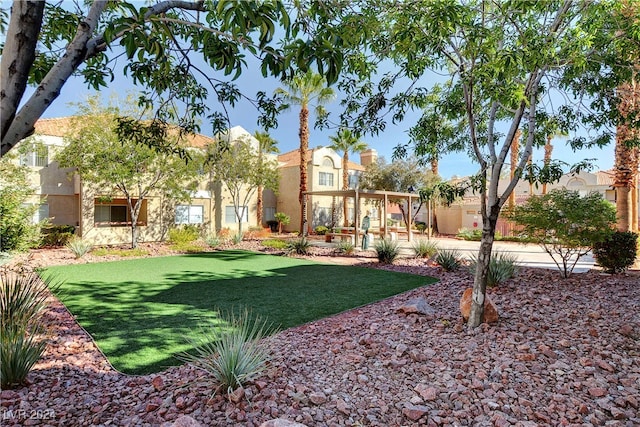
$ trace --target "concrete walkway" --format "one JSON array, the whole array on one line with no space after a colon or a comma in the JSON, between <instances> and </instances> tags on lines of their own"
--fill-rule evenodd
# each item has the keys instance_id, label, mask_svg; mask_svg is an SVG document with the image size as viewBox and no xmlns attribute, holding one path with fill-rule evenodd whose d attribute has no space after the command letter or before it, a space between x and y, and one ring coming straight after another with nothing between
<instances>
[{"instance_id":1,"label":"concrete walkway","mask_svg":"<svg viewBox=\"0 0 640 427\"><path fill-rule=\"evenodd\" d=\"M559 270L551 257L538 244L525 244L514 242L502 242L496 241L493 246L493 252L498 253L503 252L516 256L521 265L526 266ZM473 241L468 241L451 238L433 237L430 239L435 242L439 249L454 250L458 250L463 257L468 258L473 254L477 256L481 242ZM575 273L587 272L594 267L594 259L591 253L580 258L573 271ZM405 240L400 240L401 256L407 257L414 256L413 245L417 239L426 238L419 235L414 235L412 243ZM314 245L328 247L336 247L336 243L313 242ZM371 245L368 251L373 251Z\"/></svg>"}]
</instances>

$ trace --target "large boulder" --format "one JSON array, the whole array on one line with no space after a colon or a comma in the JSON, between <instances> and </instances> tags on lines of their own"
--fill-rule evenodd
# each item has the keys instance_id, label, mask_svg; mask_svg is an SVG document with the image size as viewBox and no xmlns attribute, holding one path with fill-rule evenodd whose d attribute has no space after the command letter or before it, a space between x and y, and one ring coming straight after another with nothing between
<instances>
[{"instance_id":1,"label":"large boulder","mask_svg":"<svg viewBox=\"0 0 640 427\"><path fill-rule=\"evenodd\" d=\"M490 299L489 295L485 294L484 310L482 322L485 323L493 323L498 321L498 312L496 307L492 300ZM466 322L470 315L471 310L472 296L473 288L467 288L464 292L460 301L460 309L463 317Z\"/></svg>"}]
</instances>

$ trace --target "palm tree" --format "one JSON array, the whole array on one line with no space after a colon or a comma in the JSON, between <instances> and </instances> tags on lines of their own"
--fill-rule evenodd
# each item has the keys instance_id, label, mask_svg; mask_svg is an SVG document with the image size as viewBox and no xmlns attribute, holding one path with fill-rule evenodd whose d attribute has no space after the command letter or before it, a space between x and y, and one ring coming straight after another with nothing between
<instances>
[{"instance_id":1,"label":"palm tree","mask_svg":"<svg viewBox=\"0 0 640 427\"><path fill-rule=\"evenodd\" d=\"M276 94L282 95L285 100L293 104L300 105L299 121L300 159L300 182L299 199L301 206L300 231L303 235L306 234L306 212L304 212L303 193L307 191L307 168L308 160L307 156L309 139L309 129L308 125L309 113L309 105L315 105L317 115L324 115L326 114L322 106L334 98L334 91L330 88L326 87L326 81L324 77L309 70L305 73L299 73L293 76L290 80L285 82L286 89L280 88L276 89Z\"/></svg>"},{"instance_id":2,"label":"palm tree","mask_svg":"<svg viewBox=\"0 0 640 427\"><path fill-rule=\"evenodd\" d=\"M343 152L343 182L342 189L347 191L349 187L348 176L349 168L348 170L349 153L359 153L363 151L367 148L367 144L360 139L358 135L353 133L348 129L340 129L335 136L331 136L330 139L332 143L329 147L334 150ZM348 227L348 213L346 200L347 200L346 196L343 201L344 217L344 225Z\"/></svg>"},{"instance_id":3,"label":"palm tree","mask_svg":"<svg viewBox=\"0 0 640 427\"><path fill-rule=\"evenodd\" d=\"M258 142L258 148L259 164L262 165L263 156L266 154L272 154L279 153L279 149L277 147L278 142L271 137L268 132L255 131L254 136ZM259 185L257 191L257 222L258 226L262 226L263 220L263 193L264 189L262 185Z\"/></svg>"}]
</instances>

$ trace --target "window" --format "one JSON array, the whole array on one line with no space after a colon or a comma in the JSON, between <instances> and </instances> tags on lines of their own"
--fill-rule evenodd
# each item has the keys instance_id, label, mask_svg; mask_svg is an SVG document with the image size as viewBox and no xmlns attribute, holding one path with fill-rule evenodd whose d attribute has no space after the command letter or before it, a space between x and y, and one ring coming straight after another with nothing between
<instances>
[{"instance_id":1,"label":"window","mask_svg":"<svg viewBox=\"0 0 640 427\"><path fill-rule=\"evenodd\" d=\"M234 206L230 205L225 207L225 223L235 223L239 221L236 215L236 211ZM248 223L248 206L242 206L237 208L241 213L242 223Z\"/></svg>"},{"instance_id":2,"label":"window","mask_svg":"<svg viewBox=\"0 0 640 427\"><path fill-rule=\"evenodd\" d=\"M28 152L21 154L20 159L20 164L23 166L40 167L44 167L48 165L48 147L45 145L34 145Z\"/></svg>"},{"instance_id":3,"label":"window","mask_svg":"<svg viewBox=\"0 0 640 427\"><path fill-rule=\"evenodd\" d=\"M359 176L356 174L349 174L348 177L348 186L349 188L354 189L358 187L359 180Z\"/></svg>"},{"instance_id":4,"label":"window","mask_svg":"<svg viewBox=\"0 0 640 427\"><path fill-rule=\"evenodd\" d=\"M33 212L32 219L33 224L37 224L46 219L49 218L49 204L38 204L38 209ZM30 203L23 203L22 206L26 209L30 209L35 205Z\"/></svg>"},{"instance_id":5,"label":"window","mask_svg":"<svg viewBox=\"0 0 640 427\"><path fill-rule=\"evenodd\" d=\"M325 167L327 167L334 168L334 164L331 158L327 157L324 157L322 162L322 166Z\"/></svg>"},{"instance_id":6,"label":"window","mask_svg":"<svg viewBox=\"0 0 640 427\"><path fill-rule=\"evenodd\" d=\"M264 221L268 221L275 220L276 207L265 207L263 210L263 219Z\"/></svg>"},{"instance_id":7,"label":"window","mask_svg":"<svg viewBox=\"0 0 640 427\"><path fill-rule=\"evenodd\" d=\"M333 180L334 176L333 173L321 172L319 174L319 185L322 186L333 186Z\"/></svg>"},{"instance_id":8,"label":"window","mask_svg":"<svg viewBox=\"0 0 640 427\"><path fill-rule=\"evenodd\" d=\"M204 205L177 205L176 208L176 215L175 224L202 224L204 216Z\"/></svg>"},{"instance_id":9,"label":"window","mask_svg":"<svg viewBox=\"0 0 640 427\"><path fill-rule=\"evenodd\" d=\"M96 200L94 207L94 222L96 226L107 227L116 227L131 226L131 219L129 210L125 199L115 199L109 203L102 203ZM137 225L147 226L147 207L146 200L143 200L138 217ZM135 199L132 203L136 203Z\"/></svg>"}]
</instances>

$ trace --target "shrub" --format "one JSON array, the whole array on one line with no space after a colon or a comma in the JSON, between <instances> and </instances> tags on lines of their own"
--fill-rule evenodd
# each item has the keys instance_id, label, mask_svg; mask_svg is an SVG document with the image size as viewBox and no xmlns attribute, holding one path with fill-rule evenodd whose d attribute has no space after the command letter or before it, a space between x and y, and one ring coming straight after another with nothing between
<instances>
[{"instance_id":1,"label":"shrub","mask_svg":"<svg viewBox=\"0 0 640 427\"><path fill-rule=\"evenodd\" d=\"M337 244L336 249L337 252L342 254L349 255L353 254L355 250L355 248L354 244L350 241L342 241Z\"/></svg>"},{"instance_id":2,"label":"shrub","mask_svg":"<svg viewBox=\"0 0 640 427\"><path fill-rule=\"evenodd\" d=\"M602 267L606 272L613 273L619 273L624 271L634 263L638 253L638 234L629 231L625 232L615 231L606 237L604 241L596 243L593 248L593 254L598 265Z\"/></svg>"},{"instance_id":3,"label":"shrub","mask_svg":"<svg viewBox=\"0 0 640 427\"><path fill-rule=\"evenodd\" d=\"M0 252L7 252L17 250L25 250L38 244L40 237L40 224L32 224L33 215L38 209L37 205L25 203L34 190L28 177L28 168L20 167L3 157L0 161Z\"/></svg>"},{"instance_id":4,"label":"shrub","mask_svg":"<svg viewBox=\"0 0 640 427\"><path fill-rule=\"evenodd\" d=\"M241 315L231 315L228 319L216 320L202 330L200 339L192 343L195 349L195 354L184 353L179 358L209 373L215 381L214 395L219 389L229 393L264 371L271 357L268 347L260 340L269 334L271 326L259 318L251 318L246 310ZM228 326L222 327L223 322Z\"/></svg>"},{"instance_id":5,"label":"shrub","mask_svg":"<svg viewBox=\"0 0 640 427\"><path fill-rule=\"evenodd\" d=\"M276 249L283 249L287 248L288 244L289 243L284 240L280 239L267 239L262 241L262 245L266 247L268 247Z\"/></svg>"},{"instance_id":6,"label":"shrub","mask_svg":"<svg viewBox=\"0 0 640 427\"><path fill-rule=\"evenodd\" d=\"M288 225L290 222L290 216L289 216L282 212L276 212L274 216L275 218L278 222L278 233L282 233L282 227Z\"/></svg>"},{"instance_id":7,"label":"shrub","mask_svg":"<svg viewBox=\"0 0 640 427\"><path fill-rule=\"evenodd\" d=\"M49 225L41 229L41 238L40 247L57 247L64 246L72 239L75 232L75 227L70 225Z\"/></svg>"},{"instance_id":8,"label":"shrub","mask_svg":"<svg viewBox=\"0 0 640 427\"><path fill-rule=\"evenodd\" d=\"M22 384L31 369L41 356L47 343L42 337L44 326L42 319L48 295L47 283L43 282L37 274L32 272L26 273L0 272L0 385L3 389ZM52 289L56 289L58 285L51 285Z\"/></svg>"},{"instance_id":9,"label":"shrub","mask_svg":"<svg viewBox=\"0 0 640 427\"><path fill-rule=\"evenodd\" d=\"M478 229L476 229L470 230L465 228L461 228L456 235L456 237L466 240L474 241L478 241L481 240L482 234L482 230Z\"/></svg>"},{"instance_id":10,"label":"shrub","mask_svg":"<svg viewBox=\"0 0 640 427\"><path fill-rule=\"evenodd\" d=\"M108 248L102 247L91 250L91 254L98 256L108 256L131 257L138 257L147 255L150 253L146 250L141 248L131 248L127 249L117 248Z\"/></svg>"},{"instance_id":11,"label":"shrub","mask_svg":"<svg viewBox=\"0 0 640 427\"><path fill-rule=\"evenodd\" d=\"M515 276L518 272L519 264L516 256L504 253L499 253L497 254L492 254L490 259L489 270L487 280L487 286L494 287L503 282ZM469 268L471 273L475 274L477 266L477 256L472 256Z\"/></svg>"},{"instance_id":12,"label":"shrub","mask_svg":"<svg viewBox=\"0 0 640 427\"><path fill-rule=\"evenodd\" d=\"M211 235L207 237L206 236L205 241L206 243L209 247L214 248L218 247L222 242L221 238L215 235Z\"/></svg>"},{"instance_id":13,"label":"shrub","mask_svg":"<svg viewBox=\"0 0 640 427\"><path fill-rule=\"evenodd\" d=\"M329 231L328 227L322 225L320 226L315 227L314 232L315 230L315 234L320 235L324 235Z\"/></svg>"},{"instance_id":14,"label":"shrub","mask_svg":"<svg viewBox=\"0 0 640 427\"><path fill-rule=\"evenodd\" d=\"M243 238L243 234L239 232L232 236L232 243L237 245L238 244L242 242Z\"/></svg>"},{"instance_id":15,"label":"shrub","mask_svg":"<svg viewBox=\"0 0 640 427\"><path fill-rule=\"evenodd\" d=\"M75 237L67 242L66 247L74 254L77 259L81 258L92 249L92 244L88 241L78 237Z\"/></svg>"},{"instance_id":16,"label":"shrub","mask_svg":"<svg viewBox=\"0 0 640 427\"><path fill-rule=\"evenodd\" d=\"M416 221L415 226L416 229L423 235L427 227L427 224L424 222L420 221Z\"/></svg>"},{"instance_id":17,"label":"shrub","mask_svg":"<svg viewBox=\"0 0 640 427\"><path fill-rule=\"evenodd\" d=\"M288 242L287 249L290 254L293 253L301 255L309 255L309 249L311 245L309 241L304 237L300 237L302 238L294 239Z\"/></svg>"},{"instance_id":18,"label":"shrub","mask_svg":"<svg viewBox=\"0 0 640 427\"><path fill-rule=\"evenodd\" d=\"M197 227L193 225L183 225L183 226L175 228L169 230L169 242L174 245L179 245L192 242L199 238L199 231Z\"/></svg>"},{"instance_id":19,"label":"shrub","mask_svg":"<svg viewBox=\"0 0 640 427\"><path fill-rule=\"evenodd\" d=\"M423 258L428 258L432 257L437 254L438 250L437 244L429 240L420 239L413 244L413 249L416 257Z\"/></svg>"},{"instance_id":20,"label":"shrub","mask_svg":"<svg viewBox=\"0 0 640 427\"><path fill-rule=\"evenodd\" d=\"M375 241L375 245L374 246L379 262L383 263L390 264L399 256L400 249L396 241L391 240L383 238Z\"/></svg>"},{"instance_id":21,"label":"shrub","mask_svg":"<svg viewBox=\"0 0 640 427\"><path fill-rule=\"evenodd\" d=\"M461 260L460 253L456 250L440 250L437 254L435 260L444 270L449 272L458 270L461 264Z\"/></svg>"},{"instance_id":22,"label":"shrub","mask_svg":"<svg viewBox=\"0 0 640 427\"><path fill-rule=\"evenodd\" d=\"M596 192L592 192L585 196L581 196L579 192L565 189L555 189L544 195L532 196L524 204L516 206L507 213L506 217L522 229L523 234L527 235L540 245L552 258L564 278L569 276L579 259L588 253L596 243L604 240L611 234L616 221L616 211L613 205Z\"/></svg>"}]
</instances>

